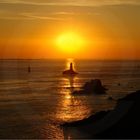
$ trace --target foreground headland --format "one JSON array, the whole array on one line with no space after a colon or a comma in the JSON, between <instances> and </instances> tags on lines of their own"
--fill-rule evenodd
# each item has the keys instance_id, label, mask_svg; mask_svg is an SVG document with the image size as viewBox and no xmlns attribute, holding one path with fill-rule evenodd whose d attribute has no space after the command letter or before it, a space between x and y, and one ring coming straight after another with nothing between
<instances>
[{"instance_id":1,"label":"foreground headland","mask_svg":"<svg viewBox=\"0 0 140 140\"><path fill-rule=\"evenodd\" d=\"M71 137L73 139L80 138L78 139L87 138L95 138L99 139L108 138L106 139L113 138L140 138L140 90L130 94L123 98L118 100L116 106L113 110L106 111L102 111L95 114L86 119L74 122L68 123L63 124L64 136L67 140L68 137Z\"/></svg>"}]
</instances>

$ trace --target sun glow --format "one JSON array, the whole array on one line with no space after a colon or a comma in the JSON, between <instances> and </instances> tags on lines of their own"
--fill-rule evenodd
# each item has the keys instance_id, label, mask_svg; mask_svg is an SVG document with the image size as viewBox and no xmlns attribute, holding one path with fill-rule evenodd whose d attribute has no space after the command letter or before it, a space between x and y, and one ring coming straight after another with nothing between
<instances>
[{"instance_id":1,"label":"sun glow","mask_svg":"<svg viewBox=\"0 0 140 140\"><path fill-rule=\"evenodd\" d=\"M68 32L70 33L65 33L59 36L56 41L56 45L57 45L59 50L64 52L65 53L73 53L77 52L81 50L85 43L83 39L77 34L73 32Z\"/></svg>"}]
</instances>

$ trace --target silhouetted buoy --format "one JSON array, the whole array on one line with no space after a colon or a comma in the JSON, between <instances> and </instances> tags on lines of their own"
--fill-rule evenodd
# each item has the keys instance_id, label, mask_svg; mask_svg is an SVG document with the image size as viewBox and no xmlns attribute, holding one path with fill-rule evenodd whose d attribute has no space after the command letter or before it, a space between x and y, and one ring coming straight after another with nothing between
<instances>
[{"instance_id":1,"label":"silhouetted buoy","mask_svg":"<svg viewBox=\"0 0 140 140\"><path fill-rule=\"evenodd\" d=\"M29 65L28 67L28 73L32 72L31 71L31 67Z\"/></svg>"},{"instance_id":2,"label":"silhouetted buoy","mask_svg":"<svg viewBox=\"0 0 140 140\"><path fill-rule=\"evenodd\" d=\"M72 62L71 64L70 62L70 66L69 70L63 71L63 74L66 75L74 75L78 74L78 73L74 71L73 66Z\"/></svg>"}]
</instances>

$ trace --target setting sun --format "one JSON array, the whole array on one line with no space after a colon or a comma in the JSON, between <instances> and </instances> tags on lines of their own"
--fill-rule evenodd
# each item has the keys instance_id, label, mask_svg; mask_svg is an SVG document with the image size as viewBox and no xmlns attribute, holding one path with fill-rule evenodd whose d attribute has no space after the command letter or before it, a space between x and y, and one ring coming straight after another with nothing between
<instances>
[{"instance_id":1,"label":"setting sun","mask_svg":"<svg viewBox=\"0 0 140 140\"><path fill-rule=\"evenodd\" d=\"M73 53L77 52L82 49L83 46L85 42L84 41L81 36L78 35L78 34L71 32L67 33L65 33L59 36L56 40L56 44L59 50L64 52L67 53Z\"/></svg>"}]
</instances>

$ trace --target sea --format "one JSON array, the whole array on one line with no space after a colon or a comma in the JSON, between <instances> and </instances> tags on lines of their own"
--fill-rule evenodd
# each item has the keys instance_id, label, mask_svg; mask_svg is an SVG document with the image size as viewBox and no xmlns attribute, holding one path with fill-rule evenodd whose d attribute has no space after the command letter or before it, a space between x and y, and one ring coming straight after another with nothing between
<instances>
[{"instance_id":1,"label":"sea","mask_svg":"<svg viewBox=\"0 0 140 140\"><path fill-rule=\"evenodd\" d=\"M43 59L26 60L18 59L9 59L5 60L0 60L0 138L15 139L64 139L64 128L60 125L67 122L71 122L84 119L100 111L105 110L112 109L116 104L116 100L119 99L135 91L140 89L140 61L124 60L83 60L65 59L67 60ZM73 95L72 92L81 88L84 84L84 83L94 79L100 79L103 85L108 89L106 94L100 95L93 94L89 95L88 94L80 95ZM73 62L75 69L79 74L75 76L70 77L62 75L63 71L68 68L70 62ZM109 97L111 97L115 100L108 100ZM31 71L28 71L29 67Z\"/></svg>"}]
</instances>

